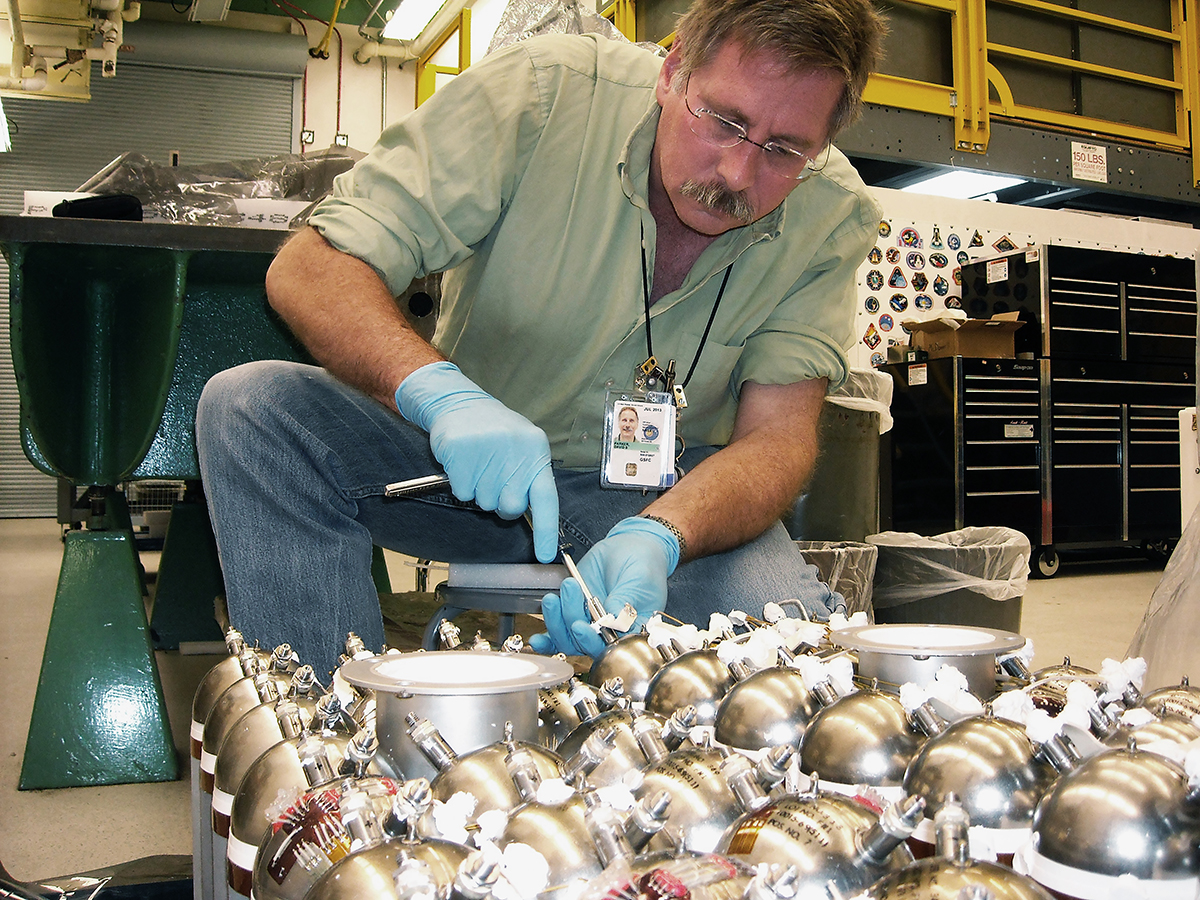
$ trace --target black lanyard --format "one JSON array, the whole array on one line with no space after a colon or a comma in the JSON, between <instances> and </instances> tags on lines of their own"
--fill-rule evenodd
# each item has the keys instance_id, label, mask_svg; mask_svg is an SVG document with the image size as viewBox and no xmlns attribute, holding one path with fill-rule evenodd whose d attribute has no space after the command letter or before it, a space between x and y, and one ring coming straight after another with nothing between
<instances>
[{"instance_id":1,"label":"black lanyard","mask_svg":"<svg viewBox=\"0 0 1200 900\"><path fill-rule=\"evenodd\" d=\"M695 355L686 375L680 385L685 389L695 370L705 345L716 315L732 270L732 262L726 270ZM646 320L647 359L653 359L651 323L651 309L648 271L644 233L644 225L641 225L641 255L643 295Z\"/></svg>"}]
</instances>

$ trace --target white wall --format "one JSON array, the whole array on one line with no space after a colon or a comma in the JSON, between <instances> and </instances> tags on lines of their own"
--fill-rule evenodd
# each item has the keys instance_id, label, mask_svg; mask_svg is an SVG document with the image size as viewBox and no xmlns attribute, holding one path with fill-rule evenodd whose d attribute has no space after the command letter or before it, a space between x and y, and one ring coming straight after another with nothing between
<instances>
[{"instance_id":1,"label":"white wall","mask_svg":"<svg viewBox=\"0 0 1200 900\"><path fill-rule=\"evenodd\" d=\"M400 65L396 59L377 58L364 65L354 60L354 53L365 43L356 26L337 26L341 38L341 64L339 73L339 42L336 36L329 41L329 59L311 59L307 69L303 121L314 133L313 149L330 147L338 130L340 85L340 130L349 137L349 147L365 152L370 149L384 127L413 109L415 104L415 62L410 61ZM469 5L472 13L471 62L483 58L507 0L477 0ZM314 48L321 42L326 26L306 20L309 45ZM439 63L452 64L453 47L449 44L436 59ZM294 149L300 150L298 132ZM300 32L300 26L293 24L293 31Z\"/></svg>"}]
</instances>

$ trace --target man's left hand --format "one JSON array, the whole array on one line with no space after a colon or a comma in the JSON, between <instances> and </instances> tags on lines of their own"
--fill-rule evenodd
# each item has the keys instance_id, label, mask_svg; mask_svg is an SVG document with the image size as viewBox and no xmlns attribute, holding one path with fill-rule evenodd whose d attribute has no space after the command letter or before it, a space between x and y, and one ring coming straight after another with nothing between
<instances>
[{"instance_id":1,"label":"man's left hand","mask_svg":"<svg viewBox=\"0 0 1200 900\"><path fill-rule=\"evenodd\" d=\"M650 617L666 608L667 580L680 562L679 540L661 523L642 517L630 517L619 522L583 558L578 565L580 576L608 612L617 613L628 603L638 614L630 632L637 632ZM547 654L561 651L570 655L598 656L607 645L591 623L582 589L576 579L568 578L562 583L559 595L547 594L542 600L542 610L548 633L532 636L530 643L537 652Z\"/></svg>"}]
</instances>

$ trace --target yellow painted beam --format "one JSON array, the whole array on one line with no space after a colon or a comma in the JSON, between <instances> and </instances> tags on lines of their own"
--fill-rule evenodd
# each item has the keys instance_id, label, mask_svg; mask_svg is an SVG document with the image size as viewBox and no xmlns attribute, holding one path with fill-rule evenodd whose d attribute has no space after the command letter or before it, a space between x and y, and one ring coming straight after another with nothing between
<instances>
[{"instance_id":1,"label":"yellow painted beam","mask_svg":"<svg viewBox=\"0 0 1200 900\"><path fill-rule=\"evenodd\" d=\"M987 68L989 84L995 88L999 97L999 104L991 101L989 92L989 108L994 112L1004 115L1012 115L1011 110L1015 108L1015 100L1012 92L1006 80L996 67L989 61Z\"/></svg>"},{"instance_id":2,"label":"yellow painted beam","mask_svg":"<svg viewBox=\"0 0 1200 900\"><path fill-rule=\"evenodd\" d=\"M1156 39L1172 43L1180 40L1179 34L1154 28L1137 23L1058 5L1040 0L991 0L991 2L1027 9L1059 18L1106 28L1112 30ZM1173 13L1180 7L1180 0L1173 0Z\"/></svg>"},{"instance_id":3,"label":"yellow painted beam","mask_svg":"<svg viewBox=\"0 0 1200 900\"><path fill-rule=\"evenodd\" d=\"M1193 186L1200 189L1200 0L1185 0L1185 6L1181 16L1184 35L1182 46L1182 65L1186 74L1183 102L1188 120L1188 133L1191 142Z\"/></svg>"},{"instance_id":4,"label":"yellow painted beam","mask_svg":"<svg viewBox=\"0 0 1200 900\"><path fill-rule=\"evenodd\" d=\"M951 16L954 64L954 78L957 104L954 110L955 122L955 146L958 151L986 153L990 136L987 69L987 50L985 0L959 0L958 11Z\"/></svg>"},{"instance_id":5,"label":"yellow painted beam","mask_svg":"<svg viewBox=\"0 0 1200 900\"><path fill-rule=\"evenodd\" d=\"M470 8L464 8L459 15L438 37L417 60L416 73L416 105L419 106L436 91L436 75L441 74L458 75L470 65L470 34L471 12ZM432 64L430 60L436 55L449 40L458 36L458 66L449 67Z\"/></svg>"},{"instance_id":6,"label":"yellow painted beam","mask_svg":"<svg viewBox=\"0 0 1200 900\"><path fill-rule=\"evenodd\" d=\"M956 13L959 8L959 4L958 0L896 0L904 5L920 7L937 10L949 13Z\"/></svg>"},{"instance_id":7,"label":"yellow painted beam","mask_svg":"<svg viewBox=\"0 0 1200 900\"><path fill-rule=\"evenodd\" d=\"M1137 84L1175 91L1183 91L1182 81L1164 79L1116 68L1075 60L1002 44L988 43L987 50L990 55L996 55L1036 62L1056 68Z\"/></svg>"},{"instance_id":8,"label":"yellow painted beam","mask_svg":"<svg viewBox=\"0 0 1200 900\"><path fill-rule=\"evenodd\" d=\"M865 102L947 116L954 115L955 92L953 88L896 76L875 73L870 78L864 90L863 98Z\"/></svg>"},{"instance_id":9,"label":"yellow painted beam","mask_svg":"<svg viewBox=\"0 0 1200 900\"><path fill-rule=\"evenodd\" d=\"M1160 146L1174 150L1184 149L1190 146L1186 136L1099 119L1026 106L1017 104L1003 115L1028 123L1053 125L1072 132L1083 132L1127 139ZM999 104L993 103L993 112L999 113Z\"/></svg>"}]
</instances>

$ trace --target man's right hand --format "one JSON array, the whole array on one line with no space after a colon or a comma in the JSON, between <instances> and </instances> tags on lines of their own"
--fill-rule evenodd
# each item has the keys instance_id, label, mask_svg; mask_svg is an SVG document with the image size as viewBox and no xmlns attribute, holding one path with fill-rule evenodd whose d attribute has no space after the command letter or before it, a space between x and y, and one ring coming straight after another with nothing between
<instances>
[{"instance_id":1,"label":"man's right hand","mask_svg":"<svg viewBox=\"0 0 1200 900\"><path fill-rule=\"evenodd\" d=\"M541 429L475 385L453 363L443 361L422 366L406 377L394 394L398 409L405 418L428 432L434 457L442 464L455 497L462 501L473 501L483 509L507 519L517 519L528 510L532 518L535 555L540 562L552 563L558 553L558 499L552 471L548 438Z\"/></svg>"}]
</instances>

